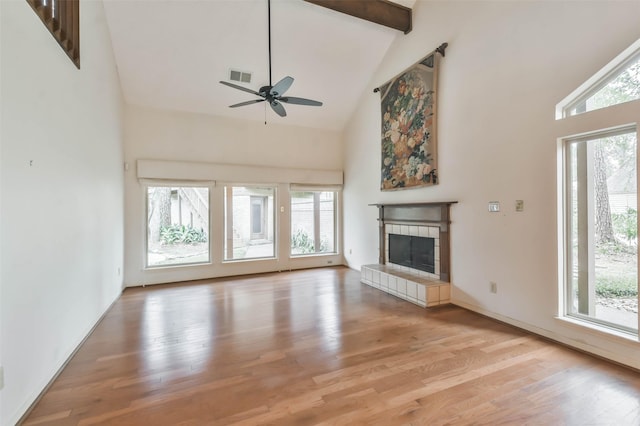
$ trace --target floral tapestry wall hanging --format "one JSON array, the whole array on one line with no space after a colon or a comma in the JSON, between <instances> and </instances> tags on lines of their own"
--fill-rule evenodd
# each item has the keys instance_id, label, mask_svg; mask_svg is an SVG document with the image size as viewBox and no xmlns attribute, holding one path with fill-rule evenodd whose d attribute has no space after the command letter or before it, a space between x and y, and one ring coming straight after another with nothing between
<instances>
[{"instance_id":1,"label":"floral tapestry wall hanging","mask_svg":"<svg viewBox=\"0 0 640 426\"><path fill-rule=\"evenodd\" d=\"M393 190L419 187L438 184L436 130L436 117L437 73L440 54L444 55L444 44L411 67L379 88L381 99L381 135L382 145L381 190Z\"/></svg>"}]
</instances>

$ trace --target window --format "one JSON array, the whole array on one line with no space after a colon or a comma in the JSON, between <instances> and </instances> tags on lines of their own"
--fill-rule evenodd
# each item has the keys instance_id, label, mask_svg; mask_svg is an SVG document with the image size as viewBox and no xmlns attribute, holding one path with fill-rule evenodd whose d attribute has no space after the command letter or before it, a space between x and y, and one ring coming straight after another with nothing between
<instances>
[{"instance_id":1,"label":"window","mask_svg":"<svg viewBox=\"0 0 640 426\"><path fill-rule=\"evenodd\" d=\"M256 186L225 186L225 260L234 260L264 258L275 258L274 239L274 208L275 188Z\"/></svg>"},{"instance_id":2,"label":"window","mask_svg":"<svg viewBox=\"0 0 640 426\"><path fill-rule=\"evenodd\" d=\"M27 1L75 65L80 69L79 29L79 0L27 0Z\"/></svg>"},{"instance_id":3,"label":"window","mask_svg":"<svg viewBox=\"0 0 640 426\"><path fill-rule=\"evenodd\" d=\"M251 213L251 240L264 240L268 229L267 213L268 203L268 196L257 195L250 196Z\"/></svg>"},{"instance_id":4,"label":"window","mask_svg":"<svg viewBox=\"0 0 640 426\"><path fill-rule=\"evenodd\" d=\"M559 119L623 103L640 99L640 40L638 40L593 76L557 105L555 118Z\"/></svg>"},{"instance_id":5,"label":"window","mask_svg":"<svg viewBox=\"0 0 640 426\"><path fill-rule=\"evenodd\" d=\"M204 263L210 262L209 247L209 188L193 186L147 186L147 250L146 263L148 267L168 266Z\"/></svg>"},{"instance_id":6,"label":"window","mask_svg":"<svg viewBox=\"0 0 640 426\"><path fill-rule=\"evenodd\" d=\"M638 55L627 62L619 69L606 76L603 82L595 85L576 100L565 109L565 115L570 116L626 102L638 99L640 99L640 55Z\"/></svg>"},{"instance_id":7,"label":"window","mask_svg":"<svg viewBox=\"0 0 640 426\"><path fill-rule=\"evenodd\" d=\"M563 123L571 133L581 136L560 138L562 157L560 174L562 203L559 215L562 231L561 316L600 327L603 331L627 333L638 337L638 242L637 191L638 131L635 117L638 110L640 95L640 41L639 39L556 106L556 119L568 119ZM595 111L587 118L575 120L569 117L588 111Z\"/></svg>"},{"instance_id":8,"label":"window","mask_svg":"<svg viewBox=\"0 0 640 426\"><path fill-rule=\"evenodd\" d=\"M598 133L586 137L565 140L565 225L567 254L565 263L566 283L566 314L578 318L626 331L638 332L638 302L637 225L637 140L635 127L621 130Z\"/></svg>"},{"instance_id":9,"label":"window","mask_svg":"<svg viewBox=\"0 0 640 426\"><path fill-rule=\"evenodd\" d=\"M292 191L291 196L291 256L322 253L336 253L335 239L336 229L336 191Z\"/></svg>"}]
</instances>

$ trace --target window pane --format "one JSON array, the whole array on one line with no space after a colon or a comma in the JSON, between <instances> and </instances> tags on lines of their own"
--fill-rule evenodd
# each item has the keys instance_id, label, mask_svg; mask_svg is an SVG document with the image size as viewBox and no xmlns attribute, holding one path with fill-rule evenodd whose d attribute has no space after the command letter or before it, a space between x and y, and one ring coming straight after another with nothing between
<instances>
[{"instance_id":1,"label":"window pane","mask_svg":"<svg viewBox=\"0 0 640 426\"><path fill-rule=\"evenodd\" d=\"M159 266L202 263L209 262L209 189L200 187L147 187L147 266Z\"/></svg>"},{"instance_id":2,"label":"window pane","mask_svg":"<svg viewBox=\"0 0 640 426\"><path fill-rule=\"evenodd\" d=\"M335 204L336 192L307 191L303 192L291 192L291 255L299 255L321 253L335 253Z\"/></svg>"},{"instance_id":3,"label":"window pane","mask_svg":"<svg viewBox=\"0 0 640 426\"><path fill-rule=\"evenodd\" d=\"M318 252L324 252L331 253L335 252L334 238L335 236L335 192L319 192L320 202L320 239L321 243Z\"/></svg>"},{"instance_id":4,"label":"window pane","mask_svg":"<svg viewBox=\"0 0 640 426\"><path fill-rule=\"evenodd\" d=\"M232 260L275 257L274 244L274 199L275 189L262 187L225 187L225 260Z\"/></svg>"},{"instance_id":5,"label":"window pane","mask_svg":"<svg viewBox=\"0 0 640 426\"><path fill-rule=\"evenodd\" d=\"M636 132L593 139L570 142L567 148L567 204L569 209L567 218L569 242L568 265L568 314L585 318L617 328L636 331L638 327L637 232L637 149Z\"/></svg>"},{"instance_id":6,"label":"window pane","mask_svg":"<svg viewBox=\"0 0 640 426\"><path fill-rule=\"evenodd\" d=\"M568 110L568 115L574 115L618 104L639 99L640 99L640 55L629 61L622 69L622 71L611 76L604 86L596 90L580 101L571 105Z\"/></svg>"}]
</instances>

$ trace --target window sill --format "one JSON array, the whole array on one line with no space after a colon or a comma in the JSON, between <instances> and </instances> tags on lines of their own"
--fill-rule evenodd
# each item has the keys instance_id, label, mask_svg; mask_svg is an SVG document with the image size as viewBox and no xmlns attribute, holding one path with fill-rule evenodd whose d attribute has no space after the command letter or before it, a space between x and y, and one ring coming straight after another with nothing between
<instances>
[{"instance_id":1,"label":"window sill","mask_svg":"<svg viewBox=\"0 0 640 426\"><path fill-rule=\"evenodd\" d=\"M176 268L191 268L201 266L208 266L213 264L210 260L205 262L184 263L178 264L154 265L148 265L143 268L143 270L148 271L163 270Z\"/></svg>"},{"instance_id":2,"label":"window sill","mask_svg":"<svg viewBox=\"0 0 640 426\"><path fill-rule=\"evenodd\" d=\"M581 331L585 331L592 335L620 343L639 343L638 334L623 331L596 324L565 316L556 316L555 319L564 325Z\"/></svg>"},{"instance_id":3,"label":"window sill","mask_svg":"<svg viewBox=\"0 0 640 426\"><path fill-rule=\"evenodd\" d=\"M269 256L265 257L254 257L250 258L230 259L226 259L221 261L222 265L226 264L241 263L249 262L262 261L273 261L279 259L275 256Z\"/></svg>"},{"instance_id":4,"label":"window sill","mask_svg":"<svg viewBox=\"0 0 640 426\"><path fill-rule=\"evenodd\" d=\"M323 252L319 253L308 253L302 254L290 255L290 258L293 259L303 258L322 257L335 256L339 255L338 253L334 252Z\"/></svg>"}]
</instances>

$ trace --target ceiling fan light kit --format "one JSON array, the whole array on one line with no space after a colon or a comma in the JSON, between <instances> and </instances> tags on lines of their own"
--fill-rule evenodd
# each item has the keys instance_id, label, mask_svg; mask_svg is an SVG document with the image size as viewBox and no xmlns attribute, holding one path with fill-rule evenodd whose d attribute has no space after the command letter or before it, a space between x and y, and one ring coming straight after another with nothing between
<instances>
[{"instance_id":1,"label":"ceiling fan light kit","mask_svg":"<svg viewBox=\"0 0 640 426\"><path fill-rule=\"evenodd\" d=\"M248 88L224 81L220 81L221 84L252 94L261 98L230 105L230 108L234 108L267 101L275 113L282 117L287 116L286 111L282 103L311 106L322 106L322 102L298 97L283 96L293 83L294 79L290 76L286 76L274 85L272 84L271 61L271 25L270 0L267 0L268 4L268 43L269 49L269 85L261 87L257 92Z\"/></svg>"}]
</instances>

